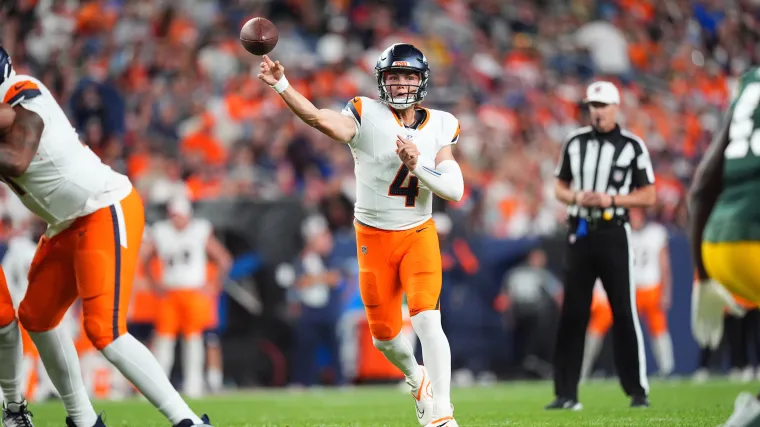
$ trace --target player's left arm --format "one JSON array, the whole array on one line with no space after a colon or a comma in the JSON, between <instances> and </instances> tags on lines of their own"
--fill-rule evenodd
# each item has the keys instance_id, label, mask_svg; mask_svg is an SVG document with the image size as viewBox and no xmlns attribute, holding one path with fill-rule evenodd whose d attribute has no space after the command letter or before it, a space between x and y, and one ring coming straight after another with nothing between
<instances>
[{"instance_id":1,"label":"player's left arm","mask_svg":"<svg viewBox=\"0 0 760 427\"><path fill-rule=\"evenodd\" d=\"M44 128L44 123L41 117L36 113L23 107L20 103L12 107L7 104L0 104L0 108L12 108L16 114L12 126L0 133L0 175L17 178L24 174L36 154Z\"/></svg>"},{"instance_id":2,"label":"player's left arm","mask_svg":"<svg viewBox=\"0 0 760 427\"><path fill-rule=\"evenodd\" d=\"M456 124L456 129L452 131L452 137L451 142L447 139L436 155L434 164L427 158L421 157L417 146L412 142L398 135L397 146L397 153L402 161L413 174L434 193L444 199L452 201L460 201L464 194L464 183L462 171L453 154L452 145L458 142L460 133L459 122L452 122Z\"/></svg>"},{"instance_id":3,"label":"player's left arm","mask_svg":"<svg viewBox=\"0 0 760 427\"><path fill-rule=\"evenodd\" d=\"M211 233L207 239L206 248L208 256L219 268L220 283L224 283L225 278L228 276L232 263L232 257L230 253L218 239Z\"/></svg>"},{"instance_id":4,"label":"player's left arm","mask_svg":"<svg viewBox=\"0 0 760 427\"><path fill-rule=\"evenodd\" d=\"M729 128L734 108L730 108L719 133L717 133L697 168L688 196L689 230L691 250L697 274L699 280L705 280L709 278L703 263L701 248L704 228L723 188L723 174L724 152L729 142Z\"/></svg>"}]
</instances>

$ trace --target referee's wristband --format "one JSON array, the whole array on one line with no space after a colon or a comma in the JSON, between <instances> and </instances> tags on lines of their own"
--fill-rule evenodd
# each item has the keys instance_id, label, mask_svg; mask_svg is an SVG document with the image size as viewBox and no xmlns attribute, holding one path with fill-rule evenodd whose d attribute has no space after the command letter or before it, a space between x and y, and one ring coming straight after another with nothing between
<instances>
[{"instance_id":1,"label":"referee's wristband","mask_svg":"<svg viewBox=\"0 0 760 427\"><path fill-rule=\"evenodd\" d=\"M276 93L280 94L286 90L289 86L289 82L285 76L284 74L278 81L277 83L271 86L270 86Z\"/></svg>"},{"instance_id":2,"label":"referee's wristband","mask_svg":"<svg viewBox=\"0 0 760 427\"><path fill-rule=\"evenodd\" d=\"M615 197L613 194L611 197L611 207L616 207L616 202Z\"/></svg>"},{"instance_id":3,"label":"referee's wristband","mask_svg":"<svg viewBox=\"0 0 760 427\"><path fill-rule=\"evenodd\" d=\"M577 192L573 192L573 196L572 198L571 205L576 205L577 203Z\"/></svg>"}]
</instances>

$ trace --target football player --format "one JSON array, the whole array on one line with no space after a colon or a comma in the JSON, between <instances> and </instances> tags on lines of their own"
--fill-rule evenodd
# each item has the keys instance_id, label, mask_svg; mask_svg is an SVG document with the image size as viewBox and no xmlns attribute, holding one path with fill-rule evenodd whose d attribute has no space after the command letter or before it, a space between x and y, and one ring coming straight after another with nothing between
<instances>
[{"instance_id":1,"label":"football player","mask_svg":"<svg viewBox=\"0 0 760 427\"><path fill-rule=\"evenodd\" d=\"M341 112L317 108L289 84L282 65L264 56L258 77L279 94L291 110L303 121L336 141L348 145L354 157L357 194L355 213L360 290L374 344L405 375L413 395L420 425L432 427L457 427L450 400L451 356L448 340L442 329L439 305L442 276L440 249L432 212L433 193L447 200L460 201L464 191L462 172L452 153L452 147L460 138L459 121L449 113L422 107L430 75L427 59L420 50L409 44L394 44L381 53L375 67L379 99L355 96ZM418 365L407 339L402 335L402 293L406 293L413 326L420 339L425 366Z\"/></svg>"},{"instance_id":2,"label":"football player","mask_svg":"<svg viewBox=\"0 0 760 427\"><path fill-rule=\"evenodd\" d=\"M720 342L723 329L724 309L735 310L736 303L731 294L756 303L760 302L760 200L760 68L752 68L741 77L735 97L720 131L715 137L698 167L690 192L691 219L690 224L691 248L696 268L697 278L692 295L692 332L701 347L716 348ZM760 402L757 397L743 392L736 400L733 413L723 427L746 427L760 425Z\"/></svg>"},{"instance_id":3,"label":"football player","mask_svg":"<svg viewBox=\"0 0 760 427\"><path fill-rule=\"evenodd\" d=\"M207 278L208 261L210 257L220 267L221 275L226 276L232 261L229 253L214 235L212 224L208 220L193 217L191 202L183 197L171 199L167 207L169 219L160 221L153 225L141 257L146 262L156 254L161 262L161 277L156 279L161 311L157 314L154 354L168 376L173 366L177 335L182 335L184 394L196 398L204 394L204 348L203 333L212 318L214 292Z\"/></svg>"},{"instance_id":4,"label":"football player","mask_svg":"<svg viewBox=\"0 0 760 427\"><path fill-rule=\"evenodd\" d=\"M115 172L79 140L78 134L49 90L36 78L15 73L8 53L0 47L0 108L11 108L16 112L12 126L0 133L0 177L18 196L27 208L46 222L48 226L38 245L28 276L28 290L18 309L18 321L30 334L68 413L66 424L71 427L104 426L103 421L95 412L85 390L74 344L71 337L58 326L75 299L81 298L85 332L93 344L113 364L176 426L208 425L208 419L196 416L173 387L150 351L126 331L126 317L144 224L144 209L140 197L127 177ZM18 330L15 313L6 289L0 293L0 348L12 348L18 340L18 333L4 333ZM18 426L30 426L25 403L17 396L9 396L19 406L7 408L16 416ZM20 353L10 357L2 355L2 370L19 371ZM0 387L6 388L2 378L7 378L0 369Z\"/></svg>"}]
</instances>

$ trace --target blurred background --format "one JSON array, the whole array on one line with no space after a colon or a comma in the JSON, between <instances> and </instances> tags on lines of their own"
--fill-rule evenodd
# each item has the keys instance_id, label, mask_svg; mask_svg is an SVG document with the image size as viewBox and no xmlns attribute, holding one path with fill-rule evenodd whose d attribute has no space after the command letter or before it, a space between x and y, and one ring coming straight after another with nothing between
<instances>
[{"instance_id":1,"label":"blurred background","mask_svg":"<svg viewBox=\"0 0 760 427\"><path fill-rule=\"evenodd\" d=\"M557 309L562 297L561 268L565 241L564 208L553 199L553 172L564 137L587 119L580 104L587 84L599 78L615 82L622 94L621 124L645 139L656 168L658 202L647 218L668 228L674 292L667 311L675 352L675 375L691 375L700 366L745 382L753 379L759 328L741 324L741 338L702 361L689 329L690 290L693 276L685 234L685 195L695 167L720 122L738 77L752 64L760 63L760 0L270 0L6 0L0 7L0 44L11 53L17 72L36 76L50 88L87 145L114 169L129 176L146 201L149 223L165 218L167 201L186 194L193 202L195 216L207 219L234 260L229 276L221 280L218 304L208 305L218 318L225 387L341 385L403 379L372 346L358 293L352 214L355 184L351 151L298 121L274 92L255 78L259 60L239 46L239 29L250 17L265 16L279 27L279 44L269 56L284 63L289 82L321 108L341 109L353 95L378 96L373 67L380 52L394 42L412 43L425 52L432 71L426 106L451 111L460 121L462 131L457 153L466 181L466 195L459 204L436 200L435 211L445 269L441 304L445 328L452 345L455 385L490 384L498 379L539 378L549 376ZM143 275L136 282L131 315L133 327L148 328L160 306ZM0 188L3 241L28 225L30 214L7 188ZM597 363L597 375L613 373L607 348ZM548 273L552 281L512 273L526 271ZM517 302L534 307L527 318ZM174 380L183 381L176 366Z\"/></svg>"}]
</instances>

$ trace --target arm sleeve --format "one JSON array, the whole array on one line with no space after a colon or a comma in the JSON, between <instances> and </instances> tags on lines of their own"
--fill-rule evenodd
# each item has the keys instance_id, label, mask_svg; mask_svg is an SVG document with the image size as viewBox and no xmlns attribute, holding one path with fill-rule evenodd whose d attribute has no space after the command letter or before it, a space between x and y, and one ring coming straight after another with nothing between
<instances>
[{"instance_id":1,"label":"arm sleeve","mask_svg":"<svg viewBox=\"0 0 760 427\"><path fill-rule=\"evenodd\" d=\"M361 129L362 115L362 97L355 97L348 102L341 112L344 115L353 118L356 128L356 132L353 139L348 144L354 144L358 140L360 133Z\"/></svg>"}]
</instances>

